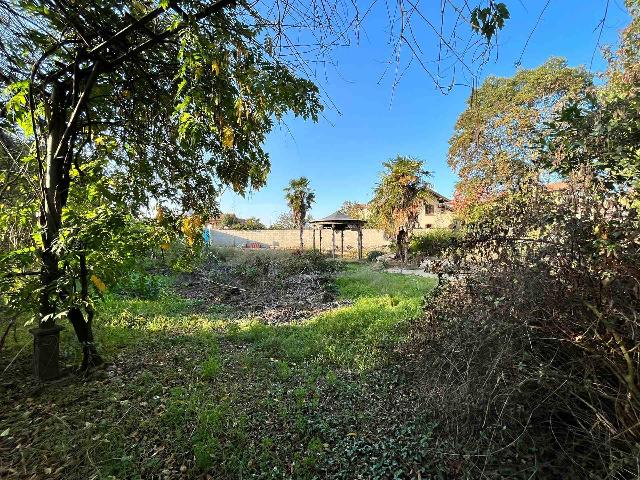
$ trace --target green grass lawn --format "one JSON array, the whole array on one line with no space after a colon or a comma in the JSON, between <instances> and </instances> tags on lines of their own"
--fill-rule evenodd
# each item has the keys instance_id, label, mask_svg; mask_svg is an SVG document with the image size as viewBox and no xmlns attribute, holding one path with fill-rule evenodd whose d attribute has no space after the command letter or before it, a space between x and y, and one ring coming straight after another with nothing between
<instances>
[{"instance_id":1,"label":"green grass lawn","mask_svg":"<svg viewBox=\"0 0 640 480\"><path fill-rule=\"evenodd\" d=\"M11 447L11 459L0 464L8 475L65 478L206 478L426 478L435 473L426 452L434 428L416 403L409 384L391 352L406 336L411 320L420 315L424 297L434 285L433 279L377 272L362 264L349 264L335 281L340 298L352 300L352 304L328 311L300 323L268 326L251 319L227 321L224 309L205 314L197 313L198 302L182 299L166 290L157 300L105 298L96 321L96 335L111 366L88 380L31 390L9 387L0 416L0 431L4 431L0 446ZM21 338L0 357L2 370L20 347ZM22 352L15 364L19 374L28 374L28 354ZM74 358L75 347L68 331L64 339L67 358Z\"/></svg>"}]
</instances>

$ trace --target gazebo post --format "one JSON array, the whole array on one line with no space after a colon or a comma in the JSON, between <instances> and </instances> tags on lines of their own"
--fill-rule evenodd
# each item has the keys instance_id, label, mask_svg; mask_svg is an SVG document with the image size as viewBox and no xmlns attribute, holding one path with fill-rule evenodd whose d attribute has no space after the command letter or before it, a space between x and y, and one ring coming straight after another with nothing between
<instances>
[{"instance_id":1,"label":"gazebo post","mask_svg":"<svg viewBox=\"0 0 640 480\"><path fill-rule=\"evenodd\" d=\"M312 230L313 232L313 250L315 253L316 249L316 229L314 226Z\"/></svg>"},{"instance_id":2,"label":"gazebo post","mask_svg":"<svg viewBox=\"0 0 640 480\"><path fill-rule=\"evenodd\" d=\"M322 232L323 228L321 224L319 231L319 252L322 253Z\"/></svg>"},{"instance_id":3,"label":"gazebo post","mask_svg":"<svg viewBox=\"0 0 640 480\"><path fill-rule=\"evenodd\" d=\"M344 256L344 229L342 229L341 232L341 258L345 257Z\"/></svg>"},{"instance_id":4,"label":"gazebo post","mask_svg":"<svg viewBox=\"0 0 640 480\"><path fill-rule=\"evenodd\" d=\"M335 229L333 225L332 227L332 258L336 259L335 258Z\"/></svg>"},{"instance_id":5,"label":"gazebo post","mask_svg":"<svg viewBox=\"0 0 640 480\"><path fill-rule=\"evenodd\" d=\"M363 251L362 238L362 228L359 224L357 232L358 234L358 259L361 260L362 258Z\"/></svg>"}]
</instances>

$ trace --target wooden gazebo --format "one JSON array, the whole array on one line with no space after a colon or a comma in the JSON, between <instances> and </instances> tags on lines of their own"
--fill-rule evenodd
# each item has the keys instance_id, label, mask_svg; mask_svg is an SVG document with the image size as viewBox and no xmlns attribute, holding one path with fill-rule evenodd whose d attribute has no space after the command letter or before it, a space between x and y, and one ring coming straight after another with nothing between
<instances>
[{"instance_id":1,"label":"wooden gazebo","mask_svg":"<svg viewBox=\"0 0 640 480\"><path fill-rule=\"evenodd\" d=\"M326 229L331 229L332 233L332 255L335 259L336 243L336 231L340 232L341 240L341 249L340 247L341 256L344 256L344 230L352 230L357 232L357 243L358 259L362 259L363 250L362 237L362 226L366 223L364 220L352 218L347 215L340 212L335 212L327 217L309 222L313 229L313 249L316 250L316 229L319 233L319 250L322 251L322 232Z\"/></svg>"}]
</instances>

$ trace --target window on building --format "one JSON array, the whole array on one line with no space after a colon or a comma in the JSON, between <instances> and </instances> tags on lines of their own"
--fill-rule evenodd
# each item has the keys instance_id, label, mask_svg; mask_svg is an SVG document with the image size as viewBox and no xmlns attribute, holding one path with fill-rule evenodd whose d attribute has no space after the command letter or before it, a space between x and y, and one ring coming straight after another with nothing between
<instances>
[{"instance_id":1,"label":"window on building","mask_svg":"<svg viewBox=\"0 0 640 480\"><path fill-rule=\"evenodd\" d=\"M434 205L432 204L425 204L425 214L428 215L433 215L434 213Z\"/></svg>"}]
</instances>

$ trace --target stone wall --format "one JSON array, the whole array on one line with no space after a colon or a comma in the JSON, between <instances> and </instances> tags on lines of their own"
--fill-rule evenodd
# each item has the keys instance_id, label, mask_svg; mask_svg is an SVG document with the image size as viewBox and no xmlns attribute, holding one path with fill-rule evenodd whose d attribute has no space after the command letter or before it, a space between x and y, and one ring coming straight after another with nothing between
<instances>
[{"instance_id":1,"label":"stone wall","mask_svg":"<svg viewBox=\"0 0 640 480\"><path fill-rule=\"evenodd\" d=\"M262 230L219 230L215 229L211 231L210 239L211 245L228 246L235 246L255 248L294 249L299 248L299 230L272 230L268 229ZM384 250L388 248L389 241L384 239L383 231L375 229L363 229L363 251ZM345 230L344 235L344 248L345 254L357 254L357 231ZM322 251L331 253L332 243L332 235L331 230L324 229L322 233ZM303 234L304 249L313 249L313 229L304 229ZM341 233L336 231L335 239L337 252L340 252ZM315 231L316 250L320 248L319 230Z\"/></svg>"},{"instance_id":2,"label":"stone wall","mask_svg":"<svg viewBox=\"0 0 640 480\"><path fill-rule=\"evenodd\" d=\"M210 240L211 245L226 246L234 246L254 248L297 249L299 245L299 230L241 230L215 229L211 231ZM387 251L391 241L385 239L382 229L362 229L363 237L363 249L365 253L374 250ZM355 256L357 251L357 231L345 230L344 235L344 247L345 255ZM322 251L330 253L332 246L332 235L331 230L324 229L322 233ZM313 229L304 229L303 234L304 249L313 249ZM341 237L340 232L336 231L336 250L339 254ZM316 230L315 235L316 248L320 248L319 230ZM414 230L414 234L419 234L427 230Z\"/></svg>"}]
</instances>

